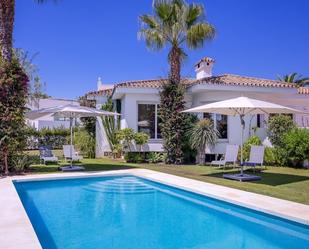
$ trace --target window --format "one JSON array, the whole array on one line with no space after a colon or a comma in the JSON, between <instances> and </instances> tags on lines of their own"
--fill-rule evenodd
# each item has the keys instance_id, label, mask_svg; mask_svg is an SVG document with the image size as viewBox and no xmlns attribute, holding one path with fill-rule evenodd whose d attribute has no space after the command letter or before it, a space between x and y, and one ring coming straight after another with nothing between
<instances>
[{"instance_id":1,"label":"window","mask_svg":"<svg viewBox=\"0 0 309 249\"><path fill-rule=\"evenodd\" d=\"M259 114L257 114L257 127L260 128L261 128L261 115Z\"/></svg>"},{"instance_id":2,"label":"window","mask_svg":"<svg viewBox=\"0 0 309 249\"><path fill-rule=\"evenodd\" d=\"M157 114L158 110L158 105L156 104L138 104L138 132L143 132L149 135L150 139L158 139L162 138L159 126L158 124L160 123L160 119Z\"/></svg>"},{"instance_id":3,"label":"window","mask_svg":"<svg viewBox=\"0 0 309 249\"><path fill-rule=\"evenodd\" d=\"M228 121L227 115L216 114L204 113L204 118L206 118L211 119L214 123L214 127L218 130L219 134L219 137L222 139L227 139L228 137L228 128L227 119Z\"/></svg>"}]
</instances>

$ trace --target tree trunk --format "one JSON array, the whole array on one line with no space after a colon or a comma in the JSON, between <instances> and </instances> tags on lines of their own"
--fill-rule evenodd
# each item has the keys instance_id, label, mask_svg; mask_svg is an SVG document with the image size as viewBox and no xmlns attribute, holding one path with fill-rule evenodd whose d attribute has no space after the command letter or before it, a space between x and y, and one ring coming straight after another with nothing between
<instances>
[{"instance_id":1,"label":"tree trunk","mask_svg":"<svg viewBox=\"0 0 309 249\"><path fill-rule=\"evenodd\" d=\"M13 42L12 42L14 18L15 0L1 0L0 3L0 40L1 58L5 61L6 61L10 62L12 57L12 50Z\"/></svg>"},{"instance_id":2,"label":"tree trunk","mask_svg":"<svg viewBox=\"0 0 309 249\"><path fill-rule=\"evenodd\" d=\"M173 46L171 51L170 54L170 71L171 69L170 75L172 83L177 84L181 83L180 82L180 75L181 63L180 59L181 55L181 51L178 47L174 46Z\"/></svg>"}]
</instances>

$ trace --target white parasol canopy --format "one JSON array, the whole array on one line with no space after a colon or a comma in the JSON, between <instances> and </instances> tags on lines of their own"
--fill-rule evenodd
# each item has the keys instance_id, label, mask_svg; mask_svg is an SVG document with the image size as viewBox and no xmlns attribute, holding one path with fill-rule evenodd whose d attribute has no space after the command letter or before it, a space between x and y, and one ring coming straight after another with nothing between
<instances>
[{"instance_id":1,"label":"white parasol canopy","mask_svg":"<svg viewBox=\"0 0 309 249\"><path fill-rule=\"evenodd\" d=\"M301 113L298 110L272 103L246 97L239 97L235 98L204 105L189 109L183 112L199 112L216 113L226 115L230 115L237 116L235 115L260 114L272 114L277 113L284 114L297 113Z\"/></svg>"},{"instance_id":2,"label":"white parasol canopy","mask_svg":"<svg viewBox=\"0 0 309 249\"><path fill-rule=\"evenodd\" d=\"M84 117L88 117L109 116L114 116L119 115L121 114L96 109L87 107L69 104L69 105L58 106L56 107L46 108L28 112L25 114L26 118L34 120L34 119L38 119L38 118L50 115L54 116L65 117L70 118L70 127L71 139L70 143L71 145L70 147L71 165L67 167L62 167L63 169L61 170L71 170L80 169L81 167L72 165L73 161L72 153L73 141L73 119Z\"/></svg>"},{"instance_id":3,"label":"white parasol canopy","mask_svg":"<svg viewBox=\"0 0 309 249\"><path fill-rule=\"evenodd\" d=\"M242 148L243 144L243 131L245 127L245 123L244 118L245 115L262 114L285 114L298 113L302 113L301 111L291 108L276 104L246 97L238 97L236 98L230 99L222 101L212 103L196 107L183 111L184 112L189 112L198 113L202 112L207 113L216 113L226 115L239 116L240 118L242 127L241 132L241 176L243 173L243 152Z\"/></svg>"},{"instance_id":4,"label":"white parasol canopy","mask_svg":"<svg viewBox=\"0 0 309 249\"><path fill-rule=\"evenodd\" d=\"M26 113L26 118L31 119L36 119L44 116L51 115L55 116L55 115L63 117L71 118L92 117L109 115L110 116L119 115L121 114L100 110L98 110L94 108L87 107L69 104L70 105L66 105L48 108L41 109L33 111Z\"/></svg>"}]
</instances>

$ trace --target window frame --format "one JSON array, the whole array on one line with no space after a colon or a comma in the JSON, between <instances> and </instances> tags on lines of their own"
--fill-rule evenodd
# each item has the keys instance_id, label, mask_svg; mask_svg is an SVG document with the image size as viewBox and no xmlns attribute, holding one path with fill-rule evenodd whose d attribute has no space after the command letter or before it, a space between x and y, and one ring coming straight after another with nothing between
<instances>
[{"instance_id":1,"label":"window frame","mask_svg":"<svg viewBox=\"0 0 309 249\"><path fill-rule=\"evenodd\" d=\"M139 105L154 105L155 107L155 137L153 138L149 138L150 141L159 141L164 139L162 138L158 138L158 109L159 103L157 102L140 101L139 101L137 103L137 108L136 125L136 131L138 131L138 127L139 111Z\"/></svg>"}]
</instances>

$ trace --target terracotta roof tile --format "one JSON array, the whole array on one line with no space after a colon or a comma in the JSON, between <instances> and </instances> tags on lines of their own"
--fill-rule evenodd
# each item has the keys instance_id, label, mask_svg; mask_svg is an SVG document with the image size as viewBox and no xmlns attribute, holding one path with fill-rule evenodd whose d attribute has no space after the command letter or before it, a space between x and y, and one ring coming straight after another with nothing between
<instances>
[{"instance_id":1,"label":"terracotta roof tile","mask_svg":"<svg viewBox=\"0 0 309 249\"><path fill-rule=\"evenodd\" d=\"M270 87L289 88L296 88L295 84L281 82L279 81L266 79L258 78L243 76L229 74L225 74L223 75L210 77L198 80L193 84L213 84L238 86L242 86L263 87Z\"/></svg>"},{"instance_id":2,"label":"terracotta roof tile","mask_svg":"<svg viewBox=\"0 0 309 249\"><path fill-rule=\"evenodd\" d=\"M295 84L281 82L281 81L250 77L237 75L227 74L223 74L225 75L214 76L201 79L198 80L194 79L186 78L182 80L182 84L184 84L188 87L193 86L199 84L212 84L221 85L240 86L261 87L292 88L297 88ZM162 78L162 79L139 80L133 81L128 81L115 84L114 88L98 91L89 92L87 95L94 95L111 96L116 88L161 88L163 84L167 82L167 79ZM297 89L299 94L309 94L309 88L301 87Z\"/></svg>"},{"instance_id":3,"label":"terracotta roof tile","mask_svg":"<svg viewBox=\"0 0 309 249\"><path fill-rule=\"evenodd\" d=\"M298 89L298 93L301 94L308 94L309 96L309 87L299 87Z\"/></svg>"}]
</instances>

